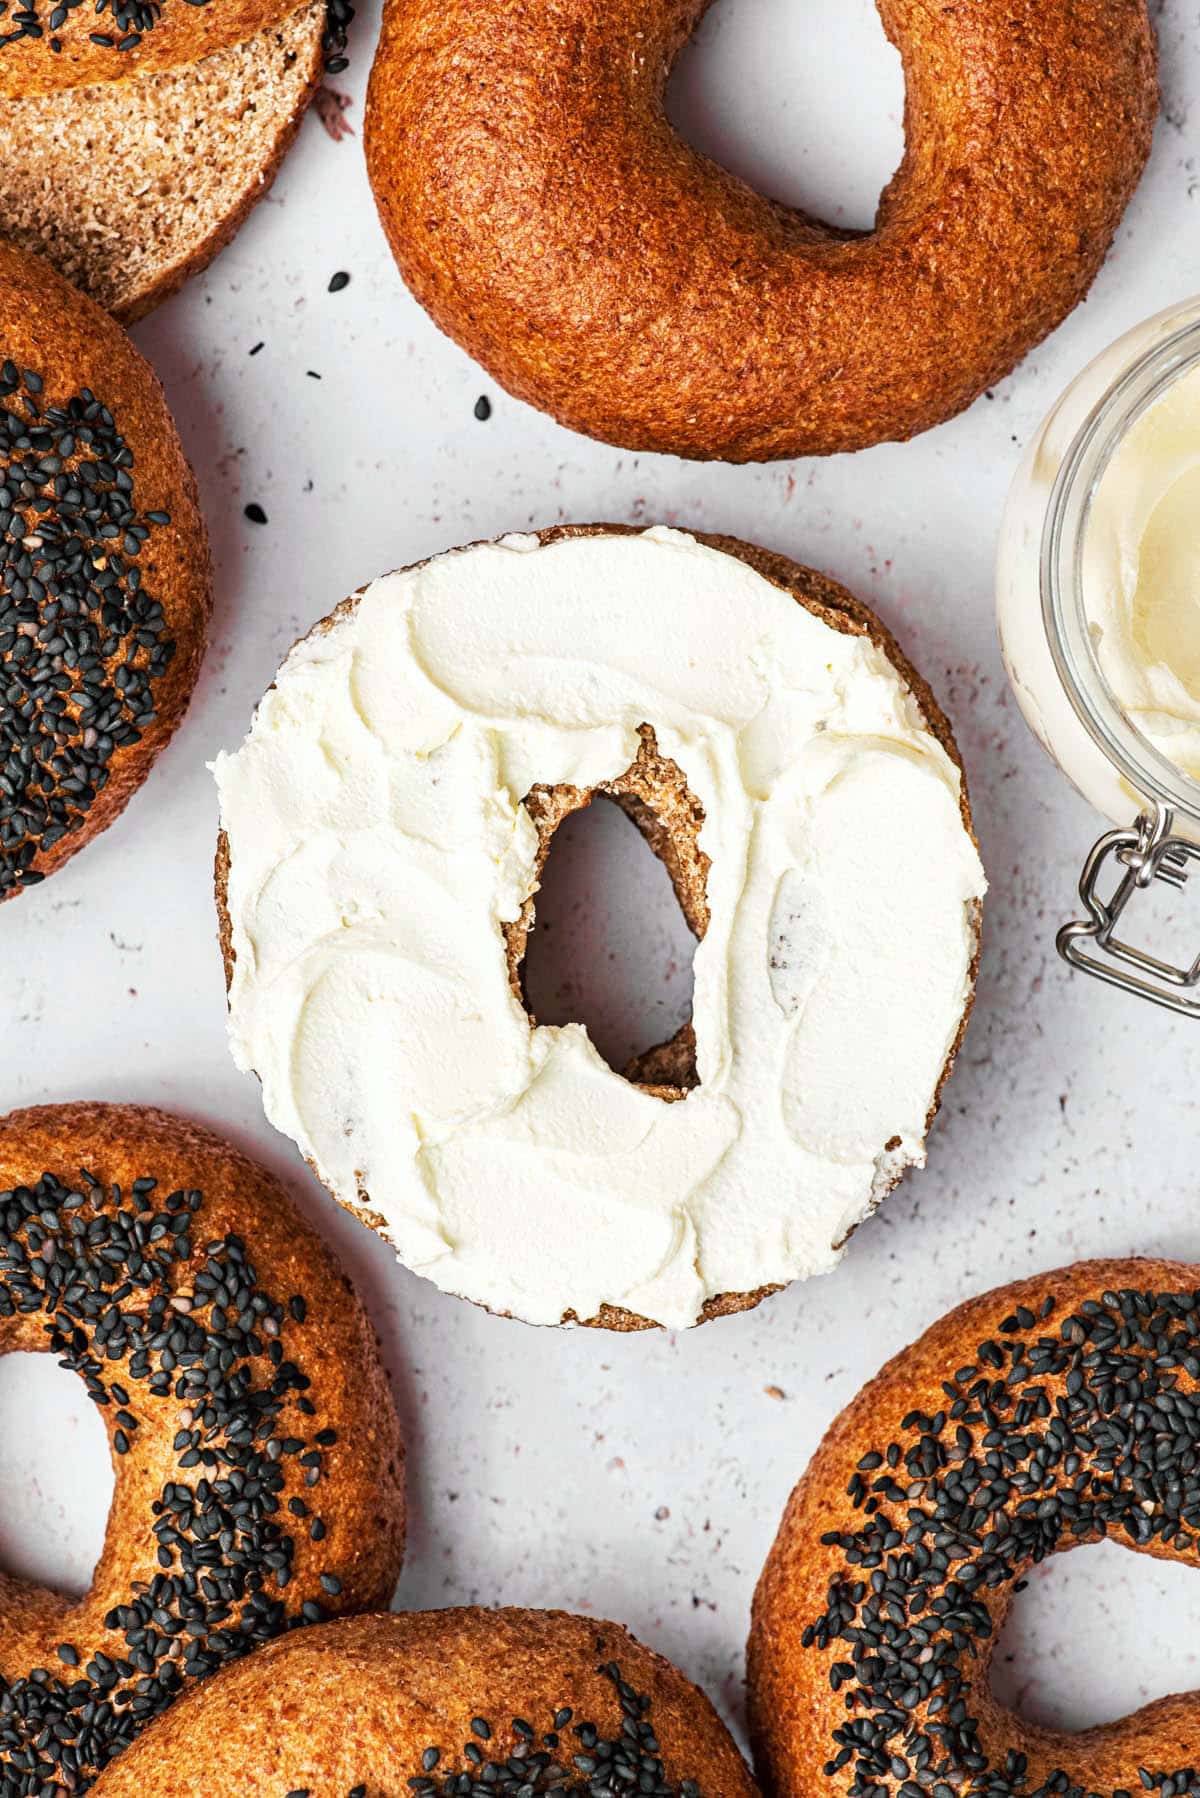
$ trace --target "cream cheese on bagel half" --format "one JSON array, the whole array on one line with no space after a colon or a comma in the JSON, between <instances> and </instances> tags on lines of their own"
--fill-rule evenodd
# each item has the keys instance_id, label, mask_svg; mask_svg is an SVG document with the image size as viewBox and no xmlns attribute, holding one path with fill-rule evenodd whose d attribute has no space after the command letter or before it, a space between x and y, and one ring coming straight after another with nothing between
<instances>
[{"instance_id":1,"label":"cream cheese on bagel half","mask_svg":"<svg viewBox=\"0 0 1200 1798\"><path fill-rule=\"evenodd\" d=\"M931 696L870 613L830 581L745 545L670 531L592 527L521 536L459 550L373 582L292 649L241 747L215 762L223 832L218 878L235 1061L259 1074L268 1117L297 1144L337 1200L371 1217L407 1264L447 1291L537 1324L573 1320L685 1326L834 1265L848 1233L925 1151L925 1134L973 994L983 880L952 737ZM614 1073L580 1025L536 1026L522 1003L518 962L547 845L536 821L556 794L572 807L642 764L651 787L637 817L655 842L654 783L667 768L688 802L663 801L661 850L677 884L701 881L693 1018L695 1083L668 1090ZM677 822L685 813L700 825L690 846Z\"/></svg>"}]
</instances>

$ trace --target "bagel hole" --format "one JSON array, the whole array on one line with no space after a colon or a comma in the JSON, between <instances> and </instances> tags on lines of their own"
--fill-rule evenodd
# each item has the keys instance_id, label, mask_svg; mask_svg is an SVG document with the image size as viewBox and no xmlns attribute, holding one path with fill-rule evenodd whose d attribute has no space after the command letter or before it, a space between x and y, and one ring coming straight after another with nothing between
<instances>
[{"instance_id":1,"label":"bagel hole","mask_svg":"<svg viewBox=\"0 0 1200 1798\"><path fill-rule=\"evenodd\" d=\"M885 36L873 0L776 0L717 0L676 63L667 91L667 115L675 128L691 145L765 195L843 230L870 230L882 190L898 168L904 152L904 80L899 55Z\"/></svg>"},{"instance_id":2,"label":"bagel hole","mask_svg":"<svg viewBox=\"0 0 1200 1798\"><path fill-rule=\"evenodd\" d=\"M600 1056L616 1072L627 1078L631 1062L674 1037L692 1017L694 939L666 868L622 806L600 793L585 807L569 814L554 832L543 869L522 969L523 992L530 1015L541 1025L583 1024Z\"/></svg>"},{"instance_id":3,"label":"bagel hole","mask_svg":"<svg viewBox=\"0 0 1200 1798\"><path fill-rule=\"evenodd\" d=\"M1101 1542L1054 1556L1031 1572L1027 1589L1019 1593L999 1638L991 1669L991 1688L997 1701L1029 1723L1069 1735L1120 1719L1168 1693L1200 1689L1200 1572L1181 1563L1159 1560L1112 1542Z\"/></svg>"},{"instance_id":4,"label":"bagel hole","mask_svg":"<svg viewBox=\"0 0 1200 1798\"><path fill-rule=\"evenodd\" d=\"M80 1377L60 1366L50 1354L14 1352L0 1355L0 1557L0 1570L74 1600L88 1591L102 1550L115 1479L105 1426Z\"/></svg>"}]
</instances>

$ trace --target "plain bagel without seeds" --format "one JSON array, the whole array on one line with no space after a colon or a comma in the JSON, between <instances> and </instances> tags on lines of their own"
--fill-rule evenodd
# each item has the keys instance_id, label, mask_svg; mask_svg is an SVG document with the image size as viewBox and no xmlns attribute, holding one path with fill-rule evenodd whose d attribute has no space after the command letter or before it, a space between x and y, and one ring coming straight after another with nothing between
<instances>
[{"instance_id":1,"label":"plain bagel without seeds","mask_svg":"<svg viewBox=\"0 0 1200 1798\"><path fill-rule=\"evenodd\" d=\"M160 382L121 328L43 261L0 241L0 741L0 901L43 879L116 818L181 720L199 670L212 600L209 548L194 485Z\"/></svg>"},{"instance_id":2,"label":"plain bagel without seeds","mask_svg":"<svg viewBox=\"0 0 1200 1798\"><path fill-rule=\"evenodd\" d=\"M1004 375L1086 295L1148 156L1157 96L1153 34L1143 0L958 0L954 6L880 0L881 21L904 61L906 151L869 234L848 233L758 194L685 144L666 119L663 96L673 62L705 12L709 0L563 0L551 7L514 6L507 0L387 0L365 117L368 169L389 243L405 281L435 322L508 389L571 428L628 448L737 461L832 453L911 436L951 417Z\"/></svg>"},{"instance_id":3,"label":"plain bagel without seeds","mask_svg":"<svg viewBox=\"0 0 1200 1798\"><path fill-rule=\"evenodd\" d=\"M95 1798L140 1798L169 1790L173 1798L349 1798L452 1798L464 1793L527 1798L550 1792L633 1798L757 1798L750 1775L710 1702L680 1672L617 1625L549 1611L454 1609L344 1620L274 1643L190 1693L96 1784Z\"/></svg>"},{"instance_id":4,"label":"plain bagel without seeds","mask_svg":"<svg viewBox=\"0 0 1200 1798\"><path fill-rule=\"evenodd\" d=\"M0 39L0 235L41 254L126 324L139 319L208 265L269 187L319 82L323 55L337 46L338 34L328 0L164 0L111 0L98 21L92 0L66 7L61 0L24 0L20 15L34 21L41 35L16 27ZM49 45L57 29L63 49L55 56ZM334 0L338 18L349 10L342 0Z\"/></svg>"},{"instance_id":5,"label":"plain bagel without seeds","mask_svg":"<svg viewBox=\"0 0 1200 1798\"><path fill-rule=\"evenodd\" d=\"M0 1351L50 1352L83 1380L108 1434L116 1480L104 1544L89 1591L76 1602L0 1573L0 1792L6 1797L80 1791L190 1684L296 1625L387 1605L399 1573L404 1541L403 1452L394 1408L371 1324L339 1264L268 1174L217 1137L175 1116L136 1107L82 1104L23 1110L0 1120Z\"/></svg>"},{"instance_id":6,"label":"plain bagel without seeds","mask_svg":"<svg viewBox=\"0 0 1200 1798\"><path fill-rule=\"evenodd\" d=\"M390 1239L406 1264L490 1309L536 1322L582 1321L620 1330L695 1322L754 1305L778 1285L833 1264L848 1233L923 1153L923 1141L971 1009L982 883L956 748L933 697L871 612L825 577L732 539L574 526L458 551L390 577L346 601L291 652L243 747L215 764L223 812L215 881L235 1058L261 1077L268 1117L295 1140L333 1196ZM601 1061L580 1025L539 1029L524 1003L521 969L541 869L558 824L599 792L616 799L664 862L696 936L696 1022L619 1076ZM879 943L908 939L902 968L880 965ZM487 595L488 619L468 617L473 594ZM354 667L352 700L340 701L341 670ZM748 1044L775 1070L755 1079ZM787 1089L761 1113L772 1077ZM439 711L428 717L430 655ZM504 693L467 691L493 675ZM794 742L819 745L801 768ZM771 1178L744 1159L770 1155Z\"/></svg>"},{"instance_id":7,"label":"plain bagel without seeds","mask_svg":"<svg viewBox=\"0 0 1200 1798\"><path fill-rule=\"evenodd\" d=\"M1116 1721L1068 1736L1035 1725L999 1704L989 1685L989 1662L1014 1595L1032 1565L1057 1552L1106 1538L1159 1557L1200 1565L1200 1267L1154 1260L1087 1262L998 1289L958 1307L892 1360L837 1418L794 1492L757 1589L749 1651L750 1721L759 1775L770 1798L913 1798L918 1791L946 1798L1051 1798L1055 1794L1192 1793L1200 1760L1200 1694L1166 1697Z\"/></svg>"}]
</instances>

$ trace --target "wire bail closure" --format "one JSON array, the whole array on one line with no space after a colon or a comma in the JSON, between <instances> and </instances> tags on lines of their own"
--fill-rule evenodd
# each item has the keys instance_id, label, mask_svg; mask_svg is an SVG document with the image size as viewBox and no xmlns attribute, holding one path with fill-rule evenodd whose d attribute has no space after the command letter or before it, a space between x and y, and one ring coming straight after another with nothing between
<instances>
[{"instance_id":1,"label":"wire bail closure","mask_svg":"<svg viewBox=\"0 0 1200 1798\"><path fill-rule=\"evenodd\" d=\"M1156 801L1153 812L1143 813L1131 829L1109 831L1094 844L1080 876L1079 894L1088 916L1063 925L1056 938L1058 952L1071 966L1178 1013L1200 1017L1200 955L1186 968L1162 961L1115 935L1116 925L1135 894L1159 879L1178 891L1185 886L1193 861L1200 861L1200 847L1173 834L1174 810ZM1114 890L1107 900L1100 895L1099 882L1111 861L1121 870Z\"/></svg>"}]
</instances>

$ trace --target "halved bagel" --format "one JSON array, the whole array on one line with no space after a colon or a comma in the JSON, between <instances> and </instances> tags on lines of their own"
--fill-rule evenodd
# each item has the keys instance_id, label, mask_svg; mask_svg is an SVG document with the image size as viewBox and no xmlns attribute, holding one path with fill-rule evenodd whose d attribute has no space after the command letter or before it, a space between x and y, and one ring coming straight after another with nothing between
<instances>
[{"instance_id":1,"label":"halved bagel","mask_svg":"<svg viewBox=\"0 0 1200 1798\"><path fill-rule=\"evenodd\" d=\"M64 274L127 324L143 316L214 259L268 189L319 82L326 15L324 0L306 3L247 39L181 66L59 92L0 99L0 233L48 258Z\"/></svg>"},{"instance_id":2,"label":"halved bagel","mask_svg":"<svg viewBox=\"0 0 1200 1798\"><path fill-rule=\"evenodd\" d=\"M447 1290L533 1323L584 1321L619 1330L690 1324L754 1305L781 1284L833 1264L850 1232L916 1160L961 1039L974 987L982 879L950 725L879 621L847 592L813 571L732 539L604 526L566 527L450 553L376 582L345 601L292 650L241 748L215 763L222 815L215 882L235 1059L260 1076L269 1118L296 1142L333 1196L392 1242L403 1261ZM617 1076L578 1026L540 1025L524 1001L522 963L545 859L558 824L601 792L626 808L664 863L697 937L695 1024ZM864 1073L864 1057L877 1042L901 1085ZM842 863L840 846L861 844L887 877ZM792 712L784 688L811 695L811 710ZM470 684L499 669L503 692ZM860 995L842 1011L843 972ZM857 808L832 818L830 792ZM878 893L889 915L868 917Z\"/></svg>"}]
</instances>

